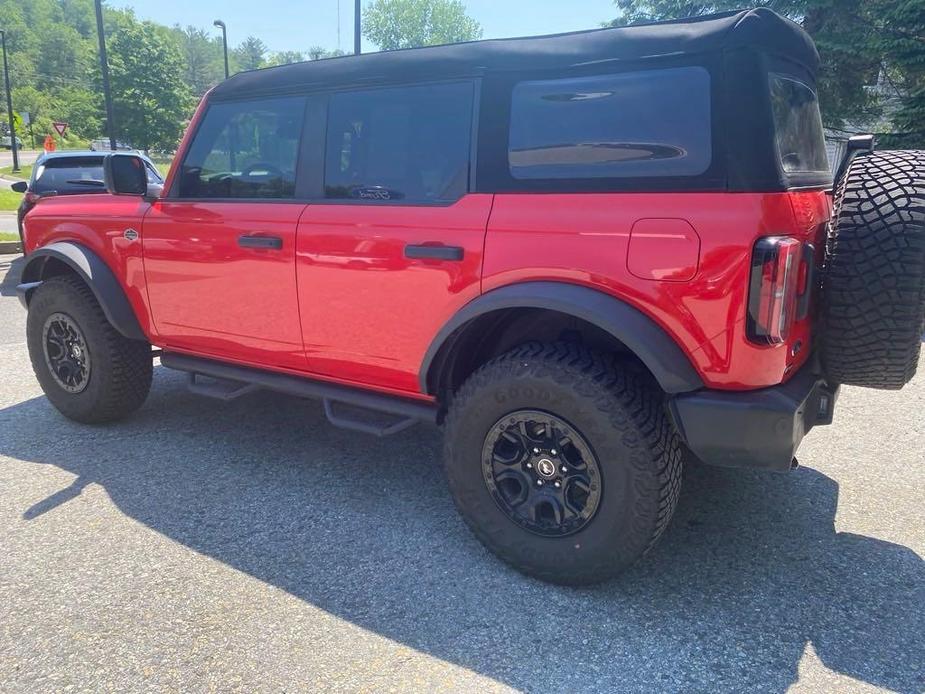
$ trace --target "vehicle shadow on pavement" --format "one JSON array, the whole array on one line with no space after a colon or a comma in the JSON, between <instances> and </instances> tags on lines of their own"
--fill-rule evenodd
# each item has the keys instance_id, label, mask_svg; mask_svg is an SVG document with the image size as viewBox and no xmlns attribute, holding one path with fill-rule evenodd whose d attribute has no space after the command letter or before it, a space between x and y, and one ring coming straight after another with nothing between
<instances>
[{"instance_id":1,"label":"vehicle shadow on pavement","mask_svg":"<svg viewBox=\"0 0 925 694\"><path fill-rule=\"evenodd\" d=\"M114 427L82 427L65 420L41 397L0 410L0 455L63 469L77 476L73 484L20 513L27 521L54 512L92 482L101 485L122 512L173 540L286 591L351 623L517 688L533 690L785 690L793 681L808 643L828 669L895 691L921 692L925 679L925 566L916 553L904 546L834 530L839 485L811 468L780 475L691 467L672 528L652 555L620 579L599 587L567 590L525 578L494 559L471 536L455 512L439 466L441 439L437 430L423 428L382 440L337 430L326 424L318 404L261 393L233 403L212 404L185 393L183 377L158 367L150 400L138 414Z\"/></svg>"},{"instance_id":2,"label":"vehicle shadow on pavement","mask_svg":"<svg viewBox=\"0 0 925 694\"><path fill-rule=\"evenodd\" d=\"M21 271L25 264L25 257L21 255L0 255L0 273L4 277L0 283L0 296L16 296L16 287L20 282Z\"/></svg>"}]
</instances>

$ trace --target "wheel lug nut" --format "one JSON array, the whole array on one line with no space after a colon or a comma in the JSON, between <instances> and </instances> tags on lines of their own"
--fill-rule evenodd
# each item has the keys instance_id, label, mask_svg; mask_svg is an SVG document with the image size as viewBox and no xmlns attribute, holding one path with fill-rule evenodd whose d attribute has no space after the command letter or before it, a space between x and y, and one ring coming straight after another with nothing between
<instances>
[{"instance_id":1,"label":"wheel lug nut","mask_svg":"<svg viewBox=\"0 0 925 694\"><path fill-rule=\"evenodd\" d=\"M537 484L538 486L542 486L543 485L543 481L541 480L537 480Z\"/></svg>"},{"instance_id":2,"label":"wheel lug nut","mask_svg":"<svg viewBox=\"0 0 925 694\"><path fill-rule=\"evenodd\" d=\"M567 469L566 466L563 466L560 468L562 473L567 473Z\"/></svg>"},{"instance_id":3,"label":"wheel lug nut","mask_svg":"<svg viewBox=\"0 0 925 694\"><path fill-rule=\"evenodd\" d=\"M532 463L528 462L526 465L526 466L528 469L532 469Z\"/></svg>"},{"instance_id":4,"label":"wheel lug nut","mask_svg":"<svg viewBox=\"0 0 925 694\"><path fill-rule=\"evenodd\" d=\"M553 456L557 455L557 453L556 449L553 449L550 451Z\"/></svg>"},{"instance_id":5,"label":"wheel lug nut","mask_svg":"<svg viewBox=\"0 0 925 694\"><path fill-rule=\"evenodd\" d=\"M539 454L540 451L539 448L535 447L533 449L533 453L535 454Z\"/></svg>"},{"instance_id":6,"label":"wheel lug nut","mask_svg":"<svg viewBox=\"0 0 925 694\"><path fill-rule=\"evenodd\" d=\"M554 485L556 488L560 488L561 487L561 483L558 481L557 480L554 484Z\"/></svg>"}]
</instances>

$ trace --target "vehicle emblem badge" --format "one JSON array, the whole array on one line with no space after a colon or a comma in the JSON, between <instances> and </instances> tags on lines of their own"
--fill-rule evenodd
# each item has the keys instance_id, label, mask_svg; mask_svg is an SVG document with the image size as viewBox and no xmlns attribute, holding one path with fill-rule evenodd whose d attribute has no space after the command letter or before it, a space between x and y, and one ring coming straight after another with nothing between
<instances>
[{"instance_id":1,"label":"vehicle emblem badge","mask_svg":"<svg viewBox=\"0 0 925 694\"><path fill-rule=\"evenodd\" d=\"M551 479L556 473L556 467L554 463L548 459L544 458L537 462L537 470L541 476L547 479Z\"/></svg>"},{"instance_id":2,"label":"vehicle emblem badge","mask_svg":"<svg viewBox=\"0 0 925 694\"><path fill-rule=\"evenodd\" d=\"M137 231L131 228L125 230L124 235L123 233L124 238L130 241L135 241L139 235Z\"/></svg>"}]
</instances>

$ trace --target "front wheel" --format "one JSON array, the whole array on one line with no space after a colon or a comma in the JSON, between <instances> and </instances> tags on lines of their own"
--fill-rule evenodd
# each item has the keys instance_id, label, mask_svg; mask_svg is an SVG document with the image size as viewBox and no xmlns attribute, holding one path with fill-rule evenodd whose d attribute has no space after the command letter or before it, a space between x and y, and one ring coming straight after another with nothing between
<instances>
[{"instance_id":1,"label":"front wheel","mask_svg":"<svg viewBox=\"0 0 925 694\"><path fill-rule=\"evenodd\" d=\"M76 276L66 275L45 280L35 291L30 302L27 320L27 343L34 372L48 399L66 417L82 423L103 423L123 418L140 407L146 398L152 382L153 368L150 344L125 338L110 324L88 286Z\"/></svg>"},{"instance_id":2,"label":"front wheel","mask_svg":"<svg viewBox=\"0 0 925 694\"><path fill-rule=\"evenodd\" d=\"M681 477L681 451L678 438L664 411L664 396L648 374L631 363L620 364L613 356L592 353L577 345L532 343L516 349L486 364L468 379L453 402L448 415L445 458L449 483L455 502L471 530L494 553L524 573L551 582L574 585L596 583L617 575L651 549L669 522L678 499Z\"/></svg>"}]
</instances>

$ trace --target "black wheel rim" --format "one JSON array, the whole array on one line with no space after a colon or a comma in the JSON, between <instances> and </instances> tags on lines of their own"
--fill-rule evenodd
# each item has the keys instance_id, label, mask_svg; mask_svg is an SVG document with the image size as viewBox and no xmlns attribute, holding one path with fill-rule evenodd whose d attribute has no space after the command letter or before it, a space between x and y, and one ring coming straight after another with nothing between
<instances>
[{"instance_id":1,"label":"black wheel rim","mask_svg":"<svg viewBox=\"0 0 925 694\"><path fill-rule=\"evenodd\" d=\"M490 493L497 504L513 522L533 533L549 537L559 537L575 533L587 525L598 510L601 496L602 482L599 464L590 446L578 430L560 418L545 412L530 410L519 410L504 416L488 431L482 453L483 478Z\"/></svg>"},{"instance_id":2,"label":"black wheel rim","mask_svg":"<svg viewBox=\"0 0 925 694\"><path fill-rule=\"evenodd\" d=\"M43 329L43 343L45 362L53 377L59 386L70 393L79 393L85 389L89 381L91 364L85 338L76 322L65 313L53 313L45 322Z\"/></svg>"}]
</instances>

